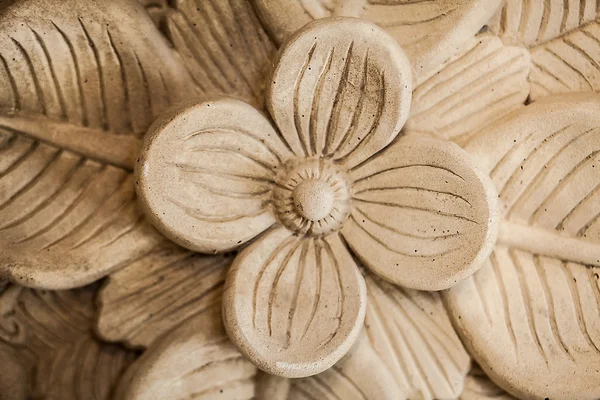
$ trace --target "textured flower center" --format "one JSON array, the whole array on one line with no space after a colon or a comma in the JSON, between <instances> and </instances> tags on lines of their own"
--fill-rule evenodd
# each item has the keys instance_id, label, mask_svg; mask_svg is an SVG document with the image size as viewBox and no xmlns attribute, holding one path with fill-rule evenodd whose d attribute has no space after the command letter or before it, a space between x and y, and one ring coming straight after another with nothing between
<instances>
[{"instance_id":1,"label":"textured flower center","mask_svg":"<svg viewBox=\"0 0 600 400\"><path fill-rule=\"evenodd\" d=\"M312 221L317 221L324 218L332 212L335 200L334 196L334 192L331 186L326 182L314 179L308 179L301 182L293 191L293 201L296 211L305 218Z\"/></svg>"},{"instance_id":2,"label":"textured flower center","mask_svg":"<svg viewBox=\"0 0 600 400\"><path fill-rule=\"evenodd\" d=\"M350 208L350 183L346 173L338 166L330 161L318 158L298 159L287 163L277 176L277 188L274 193L274 202L279 219L287 228L298 233L316 236L326 234L340 228L343 222L347 218Z\"/></svg>"}]
</instances>

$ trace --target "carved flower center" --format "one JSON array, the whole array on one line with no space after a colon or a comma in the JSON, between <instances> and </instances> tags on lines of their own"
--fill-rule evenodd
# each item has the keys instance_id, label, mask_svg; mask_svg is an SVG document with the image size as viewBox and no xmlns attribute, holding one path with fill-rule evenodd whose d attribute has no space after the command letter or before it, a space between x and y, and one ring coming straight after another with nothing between
<instances>
[{"instance_id":1,"label":"carved flower center","mask_svg":"<svg viewBox=\"0 0 600 400\"><path fill-rule=\"evenodd\" d=\"M306 219L313 221L317 221L324 218L331 213L334 206L334 193L332 188L328 182L312 179L308 179L301 182L293 191L292 195L294 206L297 212Z\"/></svg>"},{"instance_id":2,"label":"carved flower center","mask_svg":"<svg viewBox=\"0 0 600 400\"><path fill-rule=\"evenodd\" d=\"M294 160L287 163L277 176L277 187L274 193L274 202L278 216L283 225L297 233L308 234L313 236L326 234L340 228L343 222L347 218L350 208L350 183L346 173L338 166L327 160L315 158Z\"/></svg>"}]
</instances>

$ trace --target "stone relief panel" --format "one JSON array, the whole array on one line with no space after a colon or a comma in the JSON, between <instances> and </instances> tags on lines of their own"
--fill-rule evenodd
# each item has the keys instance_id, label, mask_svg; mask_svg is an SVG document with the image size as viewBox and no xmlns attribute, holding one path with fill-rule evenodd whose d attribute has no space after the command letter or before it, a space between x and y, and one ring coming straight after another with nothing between
<instances>
[{"instance_id":1,"label":"stone relief panel","mask_svg":"<svg viewBox=\"0 0 600 400\"><path fill-rule=\"evenodd\" d=\"M106 0L98 1L10 0L0 6L0 399L473 399L598 399L600 360L600 268L597 128L599 67L598 3L590 0Z\"/></svg>"}]
</instances>

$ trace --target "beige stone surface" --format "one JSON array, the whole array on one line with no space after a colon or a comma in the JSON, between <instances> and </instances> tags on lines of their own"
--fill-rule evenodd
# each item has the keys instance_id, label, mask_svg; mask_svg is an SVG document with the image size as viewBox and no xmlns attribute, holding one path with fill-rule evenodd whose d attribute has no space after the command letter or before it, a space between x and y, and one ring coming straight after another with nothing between
<instances>
[{"instance_id":1,"label":"beige stone surface","mask_svg":"<svg viewBox=\"0 0 600 400\"><path fill-rule=\"evenodd\" d=\"M507 393L490 380L481 369L478 365L473 365L473 366L466 380L464 389L459 398L459 400L489 400L493 399L498 400L515 400L515 398Z\"/></svg>"},{"instance_id":2,"label":"beige stone surface","mask_svg":"<svg viewBox=\"0 0 600 400\"><path fill-rule=\"evenodd\" d=\"M93 325L96 310L93 304L95 288L87 288L71 291L38 291L11 284L0 293L0 399L21 400L40 398L51 400L86 400L90 399L111 400L121 374L135 358L135 354L118 346L99 342L93 335Z\"/></svg>"},{"instance_id":3,"label":"beige stone surface","mask_svg":"<svg viewBox=\"0 0 600 400\"><path fill-rule=\"evenodd\" d=\"M402 137L386 148L407 120L410 106L411 72L407 58L393 39L375 25L351 17L315 21L296 33L282 48L273 69L266 104L273 122L246 103L226 98L194 104L184 104L161 117L149 130L136 169L136 186L146 214L161 232L184 247L209 254L232 250L260 235L257 241L238 255L227 279L224 307L225 324L230 336L241 351L263 370L288 377L311 376L332 366L346 353L358 336L364 315L366 294L363 279L348 250L352 250L368 268L392 282L416 289L443 290L472 274L481 266L495 242L497 230L496 194L488 178L475 169L467 153L452 143L418 136Z\"/></svg>"},{"instance_id":4,"label":"beige stone surface","mask_svg":"<svg viewBox=\"0 0 600 400\"><path fill-rule=\"evenodd\" d=\"M99 310L97 325L97 332L104 340L125 343L134 348L145 348L150 346L152 342L188 319L220 303L227 270L233 258L229 256L207 256L191 252L174 245L166 248L159 249L122 270L111 275L99 291L97 299Z\"/></svg>"},{"instance_id":5,"label":"beige stone surface","mask_svg":"<svg viewBox=\"0 0 600 400\"><path fill-rule=\"evenodd\" d=\"M505 45L499 38L488 33L484 33L473 38L460 53L444 64L439 72L416 87L413 92L413 98L410 116L405 127L406 131L412 133L427 133L459 143L464 142L469 136L494 120L503 116L524 104L530 92L529 77L531 66L531 58L529 52L522 47Z\"/></svg>"},{"instance_id":6,"label":"beige stone surface","mask_svg":"<svg viewBox=\"0 0 600 400\"><path fill-rule=\"evenodd\" d=\"M137 206L131 171L145 130L165 107L180 99L189 77L139 5L130 1L62 2L31 0L11 2L0 7L0 93L0 276L28 286L55 289L82 286L130 263L164 241L150 226ZM196 88L188 86L187 93L193 95Z\"/></svg>"},{"instance_id":7,"label":"beige stone surface","mask_svg":"<svg viewBox=\"0 0 600 400\"><path fill-rule=\"evenodd\" d=\"M490 25L491 30L495 32L507 43L522 45L530 49L533 67L529 79L531 83L531 97L535 100L554 93L586 91L598 92L600 88L600 27L598 20L600 4L596 2L583 0L509 0L494 18Z\"/></svg>"},{"instance_id":8,"label":"beige stone surface","mask_svg":"<svg viewBox=\"0 0 600 400\"><path fill-rule=\"evenodd\" d=\"M445 0L439 1L369 0L253 0L263 23L269 31L280 43L305 24L315 19L337 16L358 17L374 23L386 30L405 50L411 62L413 69L416 83L420 83L437 72L441 64L460 52L462 48L488 21L501 4L501 0Z\"/></svg>"},{"instance_id":9,"label":"beige stone surface","mask_svg":"<svg viewBox=\"0 0 600 400\"><path fill-rule=\"evenodd\" d=\"M530 399L547 398L595 399L599 397L600 345L600 279L599 213L600 209L599 133L600 100L596 95L580 93L553 97L524 107L476 134L465 147L477 158L496 186L503 216L498 243L485 265L472 277L446 292L446 298L452 319L466 347L485 372L500 386L517 397Z\"/></svg>"},{"instance_id":10,"label":"beige stone surface","mask_svg":"<svg viewBox=\"0 0 600 400\"><path fill-rule=\"evenodd\" d=\"M161 338L132 365L122 379L115 400L180 400L192 398L202 400L218 399L231 400L249 400L255 398L256 384L254 378L258 370L239 353L229 340L222 325L219 307L213 307L193 317L187 322Z\"/></svg>"},{"instance_id":11,"label":"beige stone surface","mask_svg":"<svg viewBox=\"0 0 600 400\"><path fill-rule=\"evenodd\" d=\"M64 1L54 0L13 0L0 3L0 240L0 399L111 399L120 379L118 398L295 399L598 399L600 292L598 119L600 104L595 92L600 88L598 2L587 0L505 0L486 30L477 33L501 4L500 0L139 0ZM146 204L137 205L133 168L148 127L157 119L142 157L137 188ZM12 284L54 289L81 286L109 274L96 298L97 286L71 291L37 291ZM136 353L98 341L97 336L145 353L124 375ZM340 15L360 17L380 27L356 20L325 20ZM295 380L260 372L257 367L285 376L311 376ZM148 218L175 243L171 243L148 224ZM547 99L550 93L580 92ZM178 100L188 101L164 114ZM320 20L296 33L303 23ZM471 354L480 366L469 367Z\"/></svg>"}]
</instances>

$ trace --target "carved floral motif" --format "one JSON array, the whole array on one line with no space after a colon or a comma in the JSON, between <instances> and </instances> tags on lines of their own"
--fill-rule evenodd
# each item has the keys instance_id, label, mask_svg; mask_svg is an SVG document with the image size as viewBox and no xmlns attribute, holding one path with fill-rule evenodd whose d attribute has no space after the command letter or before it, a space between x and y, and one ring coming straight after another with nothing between
<instances>
[{"instance_id":1,"label":"carved floral motif","mask_svg":"<svg viewBox=\"0 0 600 400\"><path fill-rule=\"evenodd\" d=\"M159 119L149 130L136 170L136 182L141 201L152 222L171 239L188 248L207 253L231 250L260 235L236 257L225 284L224 323L235 345L264 371L292 377L312 375L330 367L348 351L361 329L365 313L366 285L348 250L352 250L369 269L396 284L422 290L446 289L475 272L490 253L497 231L496 196L487 177L477 171L466 153L453 143L413 135L394 140L408 116L412 87L409 61L393 39L377 27L357 19L341 18L313 22L294 35L282 48L272 74L266 102L274 126L255 109L237 100L224 99L183 106Z\"/></svg>"},{"instance_id":2,"label":"carved floral motif","mask_svg":"<svg viewBox=\"0 0 600 400\"><path fill-rule=\"evenodd\" d=\"M18 288L2 279L52 289L82 286L110 273L98 297L99 306L97 332L103 338L146 350L121 381L118 395L125 399L171 398L294 399L598 398L597 384L600 364L598 328L599 286L598 214L597 96L579 94L546 100L549 94L599 90L598 2L585 0L425 0L142 0L153 20L133 1L60 2L51 0L9 0L0 5L0 209L0 398L108 398L123 367L129 364L133 354L98 342L90 331L94 316L91 291L47 292ZM133 166L146 129L166 108L180 100L232 95L262 110L274 51L307 21L339 15L361 17L382 27L403 47L413 72L412 102L403 133L380 154L418 139L417 133L452 140L462 146L491 179L500 197L501 225L498 243L481 269L446 292L421 292L393 285L359 266L366 288L364 329L348 353L329 369L312 377L291 380L260 373L226 338L220 311L225 279L234 255L199 255L170 243L154 231L135 202ZM316 263L304 263L326 236L342 237L357 208L355 182L346 169L309 163L303 153L275 175L289 185L272 190L266 203L251 203L260 211L310 244L293 250L279 281L294 277L295 267L314 268ZM290 182L292 165L306 172L331 172L331 179L316 190ZM309 233L305 222L350 199L339 220L327 218L328 233ZM349 265L381 266L379 252L359 254L359 261L349 258ZM299 117L302 132L310 132L329 108L317 106L316 119ZM305 75L316 79L330 53L313 50L318 64ZM239 252L237 261L254 252L271 230ZM320 201L314 194L324 192L333 181L341 188ZM266 154L258 144L243 148L256 157ZM340 48L331 51L331 74L336 70ZM311 97L298 108L313 116ZM471 355L482 367L467 374ZM220 170L228 171L227 158L215 158ZM269 111L282 135L295 130L280 127L271 107ZM378 90L369 90L365 100L376 103ZM277 294L294 294L295 280ZM487 33L477 33L495 12ZM235 237L229 248L250 239ZM347 87L346 92L359 91L361 84ZM323 82L322 92L338 82ZM280 164L267 158L268 170ZM323 251L322 263L334 264ZM270 122L262 132L276 132ZM382 192L381 186L361 193ZM386 213L380 224L392 222ZM369 78L363 88L375 87ZM251 223L243 228L261 230Z\"/></svg>"}]
</instances>

